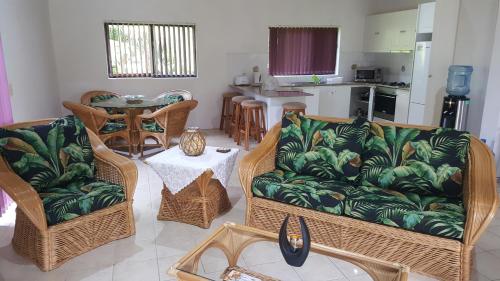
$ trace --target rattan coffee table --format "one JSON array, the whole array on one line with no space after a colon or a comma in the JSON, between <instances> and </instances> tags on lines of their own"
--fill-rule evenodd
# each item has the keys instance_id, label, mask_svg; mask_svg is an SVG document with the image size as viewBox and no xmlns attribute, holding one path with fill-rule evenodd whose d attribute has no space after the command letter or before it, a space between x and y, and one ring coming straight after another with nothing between
<instances>
[{"instance_id":1,"label":"rattan coffee table","mask_svg":"<svg viewBox=\"0 0 500 281\"><path fill-rule=\"evenodd\" d=\"M235 223L225 223L200 245L185 256L169 269L168 273L173 276L182 281L207 280L212 280L209 276L199 271L201 257L209 248L216 248L222 250L227 259L228 267L226 270L220 272L220 281L231 272L241 272L255 278L265 281L274 281L278 279L242 268L237 265L239 257L246 247L254 243L262 241L271 241L278 248L278 234L273 233L254 228L233 224ZM318 254L342 260L358 266L367 273L374 281L408 281L409 267L395 263L388 262L314 243L311 243L311 251ZM293 270L291 266L289 270Z\"/></svg>"}]
</instances>

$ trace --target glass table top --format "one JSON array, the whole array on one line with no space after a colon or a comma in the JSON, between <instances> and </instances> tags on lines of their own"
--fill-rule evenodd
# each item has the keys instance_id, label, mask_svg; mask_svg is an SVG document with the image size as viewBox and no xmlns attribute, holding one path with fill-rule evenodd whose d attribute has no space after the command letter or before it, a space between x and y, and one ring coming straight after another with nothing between
<instances>
[{"instance_id":1,"label":"glass table top","mask_svg":"<svg viewBox=\"0 0 500 281\"><path fill-rule=\"evenodd\" d=\"M112 98L104 101L96 102L91 103L91 106L95 107L108 108L148 108L161 106L166 105L168 101L161 99L144 99L139 102L137 101L133 103L129 103L125 98L119 97L121 98Z\"/></svg>"}]
</instances>

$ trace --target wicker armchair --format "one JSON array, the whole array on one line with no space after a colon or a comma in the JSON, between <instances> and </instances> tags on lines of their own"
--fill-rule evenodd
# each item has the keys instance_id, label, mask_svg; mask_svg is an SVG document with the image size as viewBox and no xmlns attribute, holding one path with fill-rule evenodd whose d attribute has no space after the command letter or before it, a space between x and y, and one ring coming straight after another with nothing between
<instances>
[{"instance_id":1,"label":"wicker armchair","mask_svg":"<svg viewBox=\"0 0 500 281\"><path fill-rule=\"evenodd\" d=\"M254 196L252 192L252 181L255 177L274 170L276 149L280 135L281 124L277 124L268 132L260 145L244 157L240 163L239 172L240 180L247 200L246 217L246 225L278 233L283 220L287 214L304 217L308 225L314 242L389 261L408 265L413 271L443 280L470 280L473 247L492 219L498 206L496 189L495 164L492 155L487 146L475 137L471 138L468 163L464 177L464 205L467 214L464 231L464 237L462 241L423 234L402 229L377 224L286 204ZM342 119L311 116L312 118L332 122L344 122L348 119ZM413 127L427 130L434 129L430 127L395 124L401 127ZM298 230L296 223L294 232Z\"/></svg>"},{"instance_id":2,"label":"wicker armchair","mask_svg":"<svg viewBox=\"0 0 500 281\"><path fill-rule=\"evenodd\" d=\"M63 106L72 111L74 115L81 119L85 126L98 136L105 143L109 140L113 140L117 138L123 138L127 143L129 156L131 155L132 147L130 137L130 129L129 118L124 114L110 114L104 111L81 104L64 101Z\"/></svg>"},{"instance_id":3,"label":"wicker armchair","mask_svg":"<svg viewBox=\"0 0 500 281\"><path fill-rule=\"evenodd\" d=\"M149 146L159 146L160 142L163 147L168 148L172 137L180 136L184 130L190 111L196 107L198 103L196 100L188 100L164 107L152 113L138 115L135 120L137 129L139 127L140 137L139 142L140 144L141 156L143 156L144 147L146 146L145 141L148 138L152 138L156 140L158 144L154 145L146 145Z\"/></svg>"},{"instance_id":4,"label":"wicker armchair","mask_svg":"<svg viewBox=\"0 0 500 281\"><path fill-rule=\"evenodd\" d=\"M184 100L192 100L193 98L191 92L190 92L186 90L170 90L168 91L163 93L157 96L155 99L162 99L166 96L174 95L178 95L182 96Z\"/></svg>"},{"instance_id":5,"label":"wicker armchair","mask_svg":"<svg viewBox=\"0 0 500 281\"><path fill-rule=\"evenodd\" d=\"M120 95L116 93L112 92L106 91L97 90L99 91L90 91L83 94L80 99L81 103L85 105L90 106L92 102L93 102L101 97L120 97Z\"/></svg>"},{"instance_id":6,"label":"wicker armchair","mask_svg":"<svg viewBox=\"0 0 500 281\"><path fill-rule=\"evenodd\" d=\"M3 157L0 157L0 185L17 204L17 213L14 234L12 241L13 248L20 255L29 259L43 271L50 271L60 266L70 259L114 240L121 239L135 234L135 229L132 204L133 197L137 181L137 168L133 162L112 152L104 144L91 130L87 130L93 150L96 169L96 179L105 181L124 186L125 201L103 209L52 226L48 226L43 204L39 195L33 187L13 172ZM29 122L19 123L3 127L9 129L15 129L48 124L52 119Z\"/></svg>"}]
</instances>

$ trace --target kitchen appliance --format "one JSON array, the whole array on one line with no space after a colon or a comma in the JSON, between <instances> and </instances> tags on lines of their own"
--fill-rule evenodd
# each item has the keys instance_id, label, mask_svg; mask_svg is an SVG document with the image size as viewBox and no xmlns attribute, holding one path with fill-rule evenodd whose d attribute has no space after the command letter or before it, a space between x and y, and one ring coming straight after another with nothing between
<instances>
[{"instance_id":1,"label":"kitchen appliance","mask_svg":"<svg viewBox=\"0 0 500 281\"><path fill-rule=\"evenodd\" d=\"M241 86L245 85L249 85L250 83L248 76L245 74L241 74L243 75L236 76L234 79L234 85Z\"/></svg>"},{"instance_id":2,"label":"kitchen appliance","mask_svg":"<svg viewBox=\"0 0 500 281\"><path fill-rule=\"evenodd\" d=\"M374 97L373 114L374 120L387 121L394 122L396 107L396 100L397 96L396 93L396 89L391 88L387 87L377 87L375 91Z\"/></svg>"},{"instance_id":3,"label":"kitchen appliance","mask_svg":"<svg viewBox=\"0 0 500 281\"><path fill-rule=\"evenodd\" d=\"M416 42L412 80L411 84L409 113L408 116L408 124L424 125L425 108L427 92L428 80L431 77L429 73L430 59L432 42L427 41Z\"/></svg>"},{"instance_id":4,"label":"kitchen appliance","mask_svg":"<svg viewBox=\"0 0 500 281\"><path fill-rule=\"evenodd\" d=\"M382 72L381 68L373 67L359 67L354 70L354 82L358 82L379 83L382 82Z\"/></svg>"},{"instance_id":5,"label":"kitchen appliance","mask_svg":"<svg viewBox=\"0 0 500 281\"><path fill-rule=\"evenodd\" d=\"M440 126L446 128L453 128L461 131L465 130L466 126L467 117L469 104L469 98L465 96L450 95L443 98L444 99L441 117Z\"/></svg>"}]
</instances>

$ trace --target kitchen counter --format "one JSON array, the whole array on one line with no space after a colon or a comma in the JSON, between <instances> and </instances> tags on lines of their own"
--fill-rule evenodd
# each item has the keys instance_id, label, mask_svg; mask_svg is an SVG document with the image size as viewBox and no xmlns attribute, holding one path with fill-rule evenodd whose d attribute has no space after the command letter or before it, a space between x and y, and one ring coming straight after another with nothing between
<instances>
[{"instance_id":1,"label":"kitchen counter","mask_svg":"<svg viewBox=\"0 0 500 281\"><path fill-rule=\"evenodd\" d=\"M230 85L231 88L237 92L243 94L249 94L258 95L269 98L279 98L300 97L313 96L312 94L304 92L301 90L297 90L297 87L281 87L277 90L271 91L261 91L259 86L242 86Z\"/></svg>"}]
</instances>

